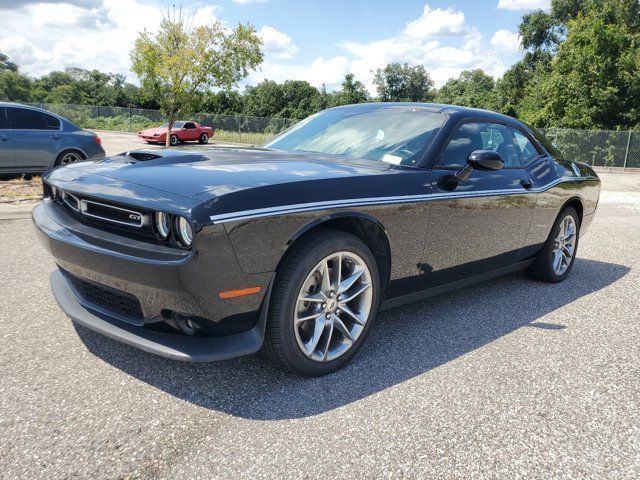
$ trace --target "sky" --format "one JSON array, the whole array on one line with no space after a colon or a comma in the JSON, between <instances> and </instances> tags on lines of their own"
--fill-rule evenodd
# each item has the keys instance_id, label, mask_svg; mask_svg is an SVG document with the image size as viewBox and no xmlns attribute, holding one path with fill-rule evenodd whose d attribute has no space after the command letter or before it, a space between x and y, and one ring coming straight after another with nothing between
<instances>
[{"instance_id":1,"label":"sky","mask_svg":"<svg viewBox=\"0 0 640 480\"><path fill-rule=\"evenodd\" d=\"M180 3L184 9L194 11L195 25L219 21L229 27L248 22L254 25L263 42L264 61L259 70L252 73L240 86L257 83L266 78L280 82L289 79L306 80L318 87L324 83L329 91L338 88L345 74L352 72L374 94L373 72L392 62L424 65L438 87L467 69L481 68L496 78L521 57L517 27L523 14L533 9L549 9L550 0L217 0ZM162 15L161 9L170 1L155 0L0 0L0 50L21 66L23 72L35 77L71 66L125 74L129 81L136 83L136 77L130 70L129 53L140 30L156 30Z\"/></svg>"}]
</instances>

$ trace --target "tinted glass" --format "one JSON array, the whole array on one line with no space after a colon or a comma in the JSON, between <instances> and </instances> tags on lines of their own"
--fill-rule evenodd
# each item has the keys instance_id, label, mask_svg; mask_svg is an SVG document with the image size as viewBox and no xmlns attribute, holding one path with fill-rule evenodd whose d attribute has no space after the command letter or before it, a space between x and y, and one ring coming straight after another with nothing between
<instances>
[{"instance_id":1,"label":"tinted glass","mask_svg":"<svg viewBox=\"0 0 640 480\"><path fill-rule=\"evenodd\" d=\"M51 115L45 114L43 113L46 129L51 130L59 130L60 128L60 120L57 118Z\"/></svg>"},{"instance_id":2,"label":"tinted glass","mask_svg":"<svg viewBox=\"0 0 640 480\"><path fill-rule=\"evenodd\" d=\"M58 119L50 115L34 110L19 108L7 108L8 119L11 129L18 129L43 130L58 130L60 126L60 123Z\"/></svg>"},{"instance_id":3,"label":"tinted glass","mask_svg":"<svg viewBox=\"0 0 640 480\"><path fill-rule=\"evenodd\" d=\"M8 129L9 127L8 122L6 116L6 108L2 107L0 107L0 129Z\"/></svg>"},{"instance_id":4,"label":"tinted glass","mask_svg":"<svg viewBox=\"0 0 640 480\"><path fill-rule=\"evenodd\" d=\"M469 154L476 150L490 150L498 152L501 155L506 167L520 165L520 159L517 151L513 144L511 135L508 128L504 125L486 122L469 122L461 125L454 133L442 155L439 164L444 165L459 166L461 167L465 165Z\"/></svg>"},{"instance_id":5,"label":"tinted glass","mask_svg":"<svg viewBox=\"0 0 640 480\"><path fill-rule=\"evenodd\" d=\"M187 122L184 127L184 128L189 129L194 129L196 128L194 123L190 122Z\"/></svg>"},{"instance_id":6,"label":"tinted glass","mask_svg":"<svg viewBox=\"0 0 640 480\"><path fill-rule=\"evenodd\" d=\"M179 121L178 121L173 124L172 128L177 129L181 128L183 127L185 122ZM160 128L166 128L168 127L168 123L165 123L161 125Z\"/></svg>"},{"instance_id":7,"label":"tinted glass","mask_svg":"<svg viewBox=\"0 0 640 480\"><path fill-rule=\"evenodd\" d=\"M537 151L535 147L529 139L521 132L514 129L512 130L513 134L514 142L519 152L520 152L523 164L527 164L539 156L539 152Z\"/></svg>"},{"instance_id":8,"label":"tinted glass","mask_svg":"<svg viewBox=\"0 0 640 480\"><path fill-rule=\"evenodd\" d=\"M265 147L278 150L322 153L387 162L393 164L416 165L421 154L432 141L444 122L444 116L419 107L394 107L365 109L356 107L326 110L304 120L266 144Z\"/></svg>"}]
</instances>

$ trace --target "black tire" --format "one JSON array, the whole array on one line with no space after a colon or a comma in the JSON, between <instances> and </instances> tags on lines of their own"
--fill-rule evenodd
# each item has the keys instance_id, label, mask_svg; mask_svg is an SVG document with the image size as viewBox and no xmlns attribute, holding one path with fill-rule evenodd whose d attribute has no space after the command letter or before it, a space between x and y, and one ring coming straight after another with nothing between
<instances>
[{"instance_id":1,"label":"black tire","mask_svg":"<svg viewBox=\"0 0 640 480\"><path fill-rule=\"evenodd\" d=\"M57 167L62 165L66 165L74 163L78 161L81 161L86 159L85 155L81 152L77 150L72 149L68 149L60 153L56 159L54 166ZM73 160L67 160L71 158Z\"/></svg>"},{"instance_id":2,"label":"black tire","mask_svg":"<svg viewBox=\"0 0 640 480\"><path fill-rule=\"evenodd\" d=\"M179 142L178 136L174 134L173 133L170 137L170 145L173 146L177 146Z\"/></svg>"},{"instance_id":3,"label":"black tire","mask_svg":"<svg viewBox=\"0 0 640 480\"><path fill-rule=\"evenodd\" d=\"M538 254L535 261L531 266L527 268L527 273L534 279L550 283L557 283L565 280L571 271L576 257L579 244L580 218L574 207L565 207L558 216L555 222L548 238L540 252ZM554 252L555 244L560 228L562 221L568 216L572 216L576 226L575 239L575 246L573 251L573 255L565 271L561 274L556 273L553 267L554 259Z\"/></svg>"},{"instance_id":4,"label":"black tire","mask_svg":"<svg viewBox=\"0 0 640 480\"><path fill-rule=\"evenodd\" d=\"M209 138L207 134L206 133L202 133L199 138L199 140L198 140L200 144L207 144L209 140Z\"/></svg>"},{"instance_id":5,"label":"black tire","mask_svg":"<svg viewBox=\"0 0 640 480\"><path fill-rule=\"evenodd\" d=\"M341 368L350 361L360 348L376 317L379 300L380 284L378 268L375 259L367 246L355 236L334 230L323 230L293 248L277 274L270 301L265 338L264 352L282 367L297 374L308 376L318 376L330 373ZM363 259L371 274L372 302L369 314L361 334L344 354L332 360L321 362L310 359L302 352L296 340L294 329L294 310L298 294L307 276L324 257L342 251L354 253Z\"/></svg>"}]
</instances>

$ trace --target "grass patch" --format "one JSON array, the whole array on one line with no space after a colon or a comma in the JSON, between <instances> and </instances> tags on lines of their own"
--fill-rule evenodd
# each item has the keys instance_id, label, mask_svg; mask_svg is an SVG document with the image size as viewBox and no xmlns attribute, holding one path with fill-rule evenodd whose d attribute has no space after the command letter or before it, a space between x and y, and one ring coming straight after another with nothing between
<instances>
[{"instance_id":1,"label":"grass patch","mask_svg":"<svg viewBox=\"0 0 640 480\"><path fill-rule=\"evenodd\" d=\"M0 182L0 204L10 204L29 203L39 201L42 197L42 179L38 176L22 176L22 177L5 180Z\"/></svg>"}]
</instances>

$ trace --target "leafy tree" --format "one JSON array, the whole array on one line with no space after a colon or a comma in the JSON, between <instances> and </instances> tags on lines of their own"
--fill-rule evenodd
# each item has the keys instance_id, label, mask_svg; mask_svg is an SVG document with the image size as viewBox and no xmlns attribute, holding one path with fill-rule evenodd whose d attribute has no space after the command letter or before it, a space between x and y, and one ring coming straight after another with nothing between
<instances>
[{"instance_id":1,"label":"leafy tree","mask_svg":"<svg viewBox=\"0 0 640 480\"><path fill-rule=\"evenodd\" d=\"M265 80L254 86L247 86L243 95L244 103L244 108L243 113L246 115L264 117L276 116L284 107L282 85L272 80Z\"/></svg>"},{"instance_id":2,"label":"leafy tree","mask_svg":"<svg viewBox=\"0 0 640 480\"><path fill-rule=\"evenodd\" d=\"M414 66L410 66L406 64L393 63L388 65L383 69L377 69L373 82L376 85L377 91L381 101L390 101L394 102L411 101L417 102L430 101L434 98L433 81L422 65Z\"/></svg>"},{"instance_id":3,"label":"leafy tree","mask_svg":"<svg viewBox=\"0 0 640 480\"><path fill-rule=\"evenodd\" d=\"M4 100L22 102L27 102L31 100L32 81L27 76L23 75L16 71L8 70L0 71L0 100Z\"/></svg>"},{"instance_id":4,"label":"leafy tree","mask_svg":"<svg viewBox=\"0 0 640 480\"><path fill-rule=\"evenodd\" d=\"M9 59L7 55L0 52L0 72L7 71L17 72L18 70L18 65L13 62L9 61Z\"/></svg>"},{"instance_id":5,"label":"leafy tree","mask_svg":"<svg viewBox=\"0 0 640 480\"><path fill-rule=\"evenodd\" d=\"M171 129L175 121L192 111L194 104L194 94L203 91L206 87L225 88L229 89L260 64L263 57L260 49L261 41L251 25L239 25L229 32L218 20L209 26L190 27L190 19L183 17L181 9L167 9L157 34L152 34L146 30L139 35L131 53L132 69L140 78L144 88L157 94L161 108L168 121L166 146L169 146Z\"/></svg>"},{"instance_id":6,"label":"leafy tree","mask_svg":"<svg viewBox=\"0 0 640 480\"><path fill-rule=\"evenodd\" d=\"M558 125L571 128L602 128L607 129L626 128L640 124L640 18L640 4L635 0L591 0L577 16L567 22L567 38L560 45L549 74L543 77L533 92L540 101L531 103L523 112L524 117L537 126Z\"/></svg>"},{"instance_id":7,"label":"leafy tree","mask_svg":"<svg viewBox=\"0 0 640 480\"><path fill-rule=\"evenodd\" d=\"M244 106L243 98L239 92L231 90L222 90L218 92L209 92L204 95L201 106L203 111L224 115L233 115L237 114L243 110Z\"/></svg>"},{"instance_id":8,"label":"leafy tree","mask_svg":"<svg viewBox=\"0 0 640 480\"><path fill-rule=\"evenodd\" d=\"M354 104L367 102L370 100L370 96L363 83L355 78L354 74L350 73L344 76L345 78L341 85L341 89L333 95L331 103L332 106Z\"/></svg>"},{"instance_id":9,"label":"leafy tree","mask_svg":"<svg viewBox=\"0 0 640 480\"><path fill-rule=\"evenodd\" d=\"M451 104L477 108L491 109L495 108L495 94L494 90L495 82L493 78L480 69L474 70L466 70L461 73L458 79L451 79L444 84L438 91L436 95L436 101L439 103Z\"/></svg>"}]
</instances>

